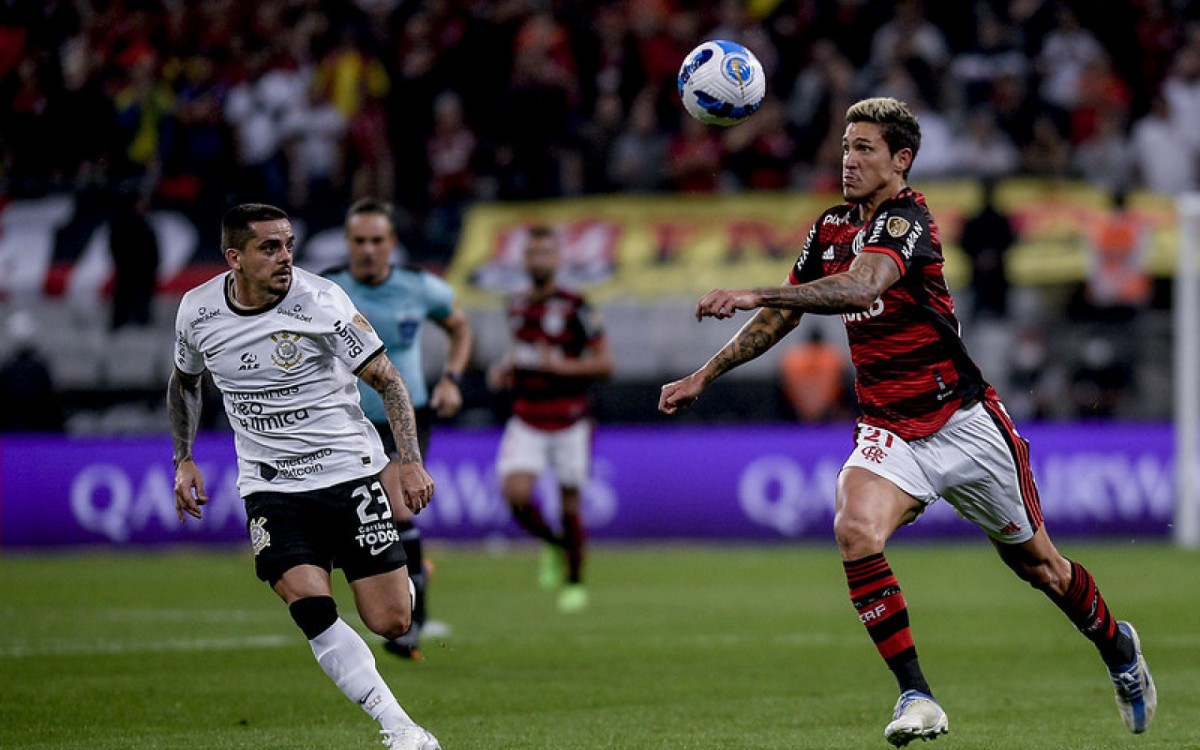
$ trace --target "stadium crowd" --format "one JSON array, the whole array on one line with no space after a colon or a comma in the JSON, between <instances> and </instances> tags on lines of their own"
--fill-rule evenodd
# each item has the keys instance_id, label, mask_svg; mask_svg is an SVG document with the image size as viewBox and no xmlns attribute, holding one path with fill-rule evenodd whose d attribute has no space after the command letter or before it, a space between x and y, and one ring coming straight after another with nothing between
<instances>
[{"instance_id":1,"label":"stadium crowd","mask_svg":"<svg viewBox=\"0 0 1200 750\"><path fill-rule=\"evenodd\" d=\"M170 0L14 0L0 5L0 191L14 198L74 191L84 208L121 196L125 205L179 208L205 227L233 201L262 200L285 207L317 228L334 225L350 198L367 193L393 200L408 212L404 241L417 256L436 266L452 253L465 206L475 200L515 200L612 192L836 188L838 181L840 118L846 104L866 94L902 97L918 109L925 138L913 179L1024 174L1083 178L1113 189L1138 186L1169 193L1198 187L1200 96L1200 4L1186 0L1108 0L1089 2L1002 0L955 3L867 0L285 0L260 3ZM704 37L742 41L762 59L770 80L763 110L743 126L723 131L700 126L683 115L675 94L675 75L686 52ZM1192 158L1182 159L1163 142L1186 144Z\"/></svg>"}]
</instances>

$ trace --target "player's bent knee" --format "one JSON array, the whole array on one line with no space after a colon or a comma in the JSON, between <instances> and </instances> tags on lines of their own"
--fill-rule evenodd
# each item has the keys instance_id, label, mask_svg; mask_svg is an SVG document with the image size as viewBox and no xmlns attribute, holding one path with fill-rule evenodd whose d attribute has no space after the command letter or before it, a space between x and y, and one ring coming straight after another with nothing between
<instances>
[{"instance_id":1,"label":"player's bent knee","mask_svg":"<svg viewBox=\"0 0 1200 750\"><path fill-rule=\"evenodd\" d=\"M399 638L409 631L412 623L412 615L408 607L402 608L392 608L387 610L364 615L363 620L366 627L374 633L388 639Z\"/></svg>"},{"instance_id":2,"label":"player's bent knee","mask_svg":"<svg viewBox=\"0 0 1200 750\"><path fill-rule=\"evenodd\" d=\"M314 639L335 623L338 617L336 604L333 598L328 596L314 596L297 599L289 607L289 611L293 619L309 641Z\"/></svg>"},{"instance_id":3,"label":"player's bent knee","mask_svg":"<svg viewBox=\"0 0 1200 750\"><path fill-rule=\"evenodd\" d=\"M887 535L875 525L846 514L839 513L835 516L834 527L835 538L844 559L850 560L857 559L883 551L887 540Z\"/></svg>"}]
</instances>

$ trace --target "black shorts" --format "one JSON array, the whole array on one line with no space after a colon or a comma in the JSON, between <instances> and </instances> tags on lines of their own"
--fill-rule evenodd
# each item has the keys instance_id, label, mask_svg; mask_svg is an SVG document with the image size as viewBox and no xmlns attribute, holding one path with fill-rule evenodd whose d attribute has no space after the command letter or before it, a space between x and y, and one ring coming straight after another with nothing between
<instances>
[{"instance_id":1,"label":"black shorts","mask_svg":"<svg viewBox=\"0 0 1200 750\"><path fill-rule=\"evenodd\" d=\"M418 447L424 460L427 456L431 436L433 417L433 412L430 407L424 406L414 410L415 421L418 439ZM390 425L386 422L372 422L376 429L383 443L385 451L390 458L396 458L397 452L395 441L391 431Z\"/></svg>"},{"instance_id":2,"label":"black shorts","mask_svg":"<svg viewBox=\"0 0 1200 750\"><path fill-rule=\"evenodd\" d=\"M247 528L254 553L256 573L260 579L274 586L288 569L302 564L316 565L328 571L340 566L348 582L399 569L407 563L391 508L379 474L321 489L297 493L257 492L246 497Z\"/></svg>"}]
</instances>

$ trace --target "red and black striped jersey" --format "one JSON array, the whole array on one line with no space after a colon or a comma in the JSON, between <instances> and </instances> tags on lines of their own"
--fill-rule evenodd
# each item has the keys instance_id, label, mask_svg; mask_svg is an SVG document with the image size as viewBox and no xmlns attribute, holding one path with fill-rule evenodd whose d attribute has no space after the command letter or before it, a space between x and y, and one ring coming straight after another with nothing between
<instances>
[{"instance_id":1,"label":"red and black striped jersey","mask_svg":"<svg viewBox=\"0 0 1200 750\"><path fill-rule=\"evenodd\" d=\"M902 277L876 300L868 311L842 314L856 371L856 388L861 420L890 430L907 440L925 437L936 431L966 402L982 398L989 387L966 350L943 271L943 257L938 228L921 194L908 187L881 205L867 224L860 221L858 205L846 203L826 210L814 224L788 280L793 286L847 270L860 252L880 252L895 260Z\"/></svg>"},{"instance_id":2,"label":"red and black striped jersey","mask_svg":"<svg viewBox=\"0 0 1200 750\"><path fill-rule=\"evenodd\" d=\"M513 414L532 426L546 430L564 429L588 414L590 378L552 376L534 368L544 347L554 348L563 358L579 358L589 346L600 341L604 335L601 316L580 294L556 288L548 296L535 299L526 294L518 294L511 298L507 310L509 326L513 341Z\"/></svg>"}]
</instances>

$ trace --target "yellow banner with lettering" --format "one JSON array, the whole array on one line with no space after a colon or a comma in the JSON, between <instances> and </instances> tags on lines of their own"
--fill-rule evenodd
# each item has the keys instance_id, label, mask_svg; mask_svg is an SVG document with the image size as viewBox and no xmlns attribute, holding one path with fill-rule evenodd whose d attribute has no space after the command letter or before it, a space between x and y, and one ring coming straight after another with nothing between
<instances>
[{"instance_id":1,"label":"yellow banner with lettering","mask_svg":"<svg viewBox=\"0 0 1200 750\"><path fill-rule=\"evenodd\" d=\"M548 224L559 233L563 255L560 279L567 285L586 290L594 301L625 298L650 302L667 298L693 298L713 288L764 286L783 283L813 222L824 209L841 201L840 195L784 192L705 196L625 195L520 203L479 203L468 212L458 248L446 274L467 308L495 304L499 295L520 288L525 282L520 255L529 226ZM1087 271L1089 232L1111 208L1111 198L1103 191L1074 182L1015 180L1000 185L996 203L1013 221L1019 240L1006 256L1011 280L1020 286L1080 281ZM980 198L977 184L967 181L913 186L925 194L941 230L948 280L955 289L969 281L969 265L957 244L963 222L978 210ZM1178 230L1173 201L1163 196L1133 194L1128 205L1149 227L1148 269L1153 275L1170 276L1173 270Z\"/></svg>"}]
</instances>

